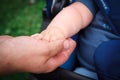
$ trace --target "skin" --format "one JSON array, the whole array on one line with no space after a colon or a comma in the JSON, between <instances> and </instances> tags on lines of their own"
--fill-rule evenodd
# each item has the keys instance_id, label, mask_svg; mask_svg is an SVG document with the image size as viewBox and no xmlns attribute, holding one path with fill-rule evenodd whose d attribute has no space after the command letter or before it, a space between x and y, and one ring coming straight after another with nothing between
<instances>
[{"instance_id":1,"label":"skin","mask_svg":"<svg viewBox=\"0 0 120 80\"><path fill-rule=\"evenodd\" d=\"M73 40L69 39L65 40L57 40L53 42L49 42L44 40L40 40L36 37L32 36L22 36L18 37L4 36L0 36L0 74L5 74L15 72L25 72L40 73L44 73L52 71L61 65L67 60L74 49L76 44Z\"/></svg>"},{"instance_id":2,"label":"skin","mask_svg":"<svg viewBox=\"0 0 120 80\"><path fill-rule=\"evenodd\" d=\"M34 36L34 38L41 40L47 41L50 42L54 42L58 40L65 39L69 38L74 35L82 29L84 28L92 21L93 17L93 16L89 9L83 4L79 2L76 2L71 5L65 8L59 13L58 14L52 21L48 26L46 30L43 31L39 34L32 35ZM56 43L52 44L55 45L56 45Z\"/></svg>"},{"instance_id":3,"label":"skin","mask_svg":"<svg viewBox=\"0 0 120 80\"><path fill-rule=\"evenodd\" d=\"M71 5L65 8L59 13L58 14L52 21L49 26L48 26L46 30L45 30L40 34L36 36L39 36L39 39L43 39L45 40L52 41L61 39L65 39L70 37L74 35L80 31L80 30L84 28L92 21L93 17L93 16L90 10L83 4L79 2L76 2Z\"/></svg>"},{"instance_id":4,"label":"skin","mask_svg":"<svg viewBox=\"0 0 120 80\"><path fill-rule=\"evenodd\" d=\"M5 37L0 40L1 41L0 46L0 62L1 64L0 69L0 73L7 72L27 72L40 73L49 72L55 69L62 64L67 60L70 54L73 50L75 46L75 42L68 38L72 36L84 28L92 21L93 17L93 16L89 9L83 4L79 2L76 2L71 5L63 9L52 21L48 26L46 30L45 30L40 34L36 34L31 37L25 36L13 38L8 36L6 37L10 39L5 40L7 39ZM65 39L68 39L69 44L70 42L70 47L66 50L67 49L63 49L63 44Z\"/></svg>"}]
</instances>

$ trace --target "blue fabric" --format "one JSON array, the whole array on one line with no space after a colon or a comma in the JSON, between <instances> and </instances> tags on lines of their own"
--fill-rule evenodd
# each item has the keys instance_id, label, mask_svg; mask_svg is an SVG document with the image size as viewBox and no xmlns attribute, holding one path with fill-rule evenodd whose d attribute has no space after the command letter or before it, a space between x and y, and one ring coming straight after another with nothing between
<instances>
[{"instance_id":1,"label":"blue fabric","mask_svg":"<svg viewBox=\"0 0 120 80\"><path fill-rule=\"evenodd\" d=\"M106 22L104 17L101 12L98 12L96 15L96 16L91 25L85 29L84 29L83 33L79 35L79 46L80 44L79 49L79 53L77 53L78 60L80 64L87 68L92 70L95 71L94 65L94 61L93 59L94 53L96 49L102 42L111 40L112 39L120 39L120 37L116 35L111 32L111 28L109 26Z\"/></svg>"},{"instance_id":2,"label":"blue fabric","mask_svg":"<svg viewBox=\"0 0 120 80\"><path fill-rule=\"evenodd\" d=\"M96 67L98 74L100 80L120 80L120 40L110 40L112 41L103 42L96 50L94 57L95 61L94 59L96 66Z\"/></svg>"},{"instance_id":3,"label":"blue fabric","mask_svg":"<svg viewBox=\"0 0 120 80\"><path fill-rule=\"evenodd\" d=\"M94 72L85 68L86 67L77 67L74 71L74 72L87 77L91 78L95 80L99 80L98 79L96 72Z\"/></svg>"},{"instance_id":4,"label":"blue fabric","mask_svg":"<svg viewBox=\"0 0 120 80\"><path fill-rule=\"evenodd\" d=\"M111 20L113 24L113 26L114 24L116 28L119 33L120 33L120 7L117 6L120 6L119 2L120 4L120 0L108 0L108 2L111 8L110 13L109 15Z\"/></svg>"},{"instance_id":5,"label":"blue fabric","mask_svg":"<svg viewBox=\"0 0 120 80\"><path fill-rule=\"evenodd\" d=\"M120 2L120 0L95 0L97 3L100 9L104 14L106 18L106 19L114 32L119 35L120 35L120 8L118 7Z\"/></svg>"},{"instance_id":6,"label":"blue fabric","mask_svg":"<svg viewBox=\"0 0 120 80\"><path fill-rule=\"evenodd\" d=\"M107 22L105 17L100 13L98 12L95 18L90 26L91 27L86 28L83 33L84 34L80 35L79 41L80 49L79 47L80 52L78 54L78 59L80 63L83 66L91 70L95 71L95 66L94 62L95 60L97 70L100 80L112 80L114 79L119 80L120 76L120 69L119 71L120 65L120 54L118 54L120 51L120 49L118 49L119 45L115 46L116 44L120 44L119 41L115 41L111 42L109 44L105 42L107 41L109 42L109 40L118 39L120 40L120 36L116 35L112 32L112 29L114 30L114 26L113 28L111 28L111 24L110 27L108 24L109 23L112 24L113 23L109 22L110 20L108 20L108 23ZM111 15L110 15L110 19L112 19L113 22L115 26L119 26L120 22L119 18L120 14L119 12L113 10L115 10L115 9L119 11L118 8L120 1L119 0L108 0L110 1L110 6L112 2L113 1L114 5L111 9L112 9L112 12L110 14L113 14ZM72 70L74 67L76 59L76 52L78 48L75 49L75 50L68 61L63 65L60 67L66 68L64 69ZM91 3L94 1L92 0L78 0L76 1L80 1L84 4L90 9L94 16L95 13L96 15L97 10L96 5L92 5L95 3ZM48 1L47 6L48 11L47 13L49 17L50 15L50 8L52 0L46 0ZM96 53L94 54L96 47L97 49ZM93 56L95 55L95 59L93 61ZM109 8L108 9L106 13L109 13ZM97 48L99 45L101 46L100 47L100 49L99 49ZM116 7L115 1L116 2L118 3ZM76 35L74 39L77 40ZM104 43L102 45L99 44L103 43L102 42ZM101 47L103 45L105 46L103 47ZM109 57L104 57L107 56ZM100 1L102 0L98 0ZM112 47L113 46L115 47Z\"/></svg>"},{"instance_id":7,"label":"blue fabric","mask_svg":"<svg viewBox=\"0 0 120 80\"><path fill-rule=\"evenodd\" d=\"M53 1L51 0L46 0L46 4L47 2L46 7L47 9L46 14L49 19L51 16L51 6Z\"/></svg>"},{"instance_id":8,"label":"blue fabric","mask_svg":"<svg viewBox=\"0 0 120 80\"><path fill-rule=\"evenodd\" d=\"M96 71L94 61L94 57L93 59L95 52L96 48L102 43L106 41L107 41L115 39L119 39L120 41L120 36L117 35L111 32L111 28L110 27L106 22L105 18L101 12L98 12L96 15L96 16L91 25L85 29L84 29L83 33L79 35L79 53L77 53L78 61L81 66L85 66L83 67L86 68L90 70L90 71L94 71L94 72ZM85 74L84 76L86 76Z\"/></svg>"}]
</instances>

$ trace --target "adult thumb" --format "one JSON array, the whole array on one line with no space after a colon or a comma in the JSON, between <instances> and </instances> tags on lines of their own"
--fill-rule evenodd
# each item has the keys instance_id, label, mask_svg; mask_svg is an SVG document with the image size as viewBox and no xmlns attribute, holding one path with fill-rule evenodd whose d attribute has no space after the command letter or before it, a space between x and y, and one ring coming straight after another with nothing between
<instances>
[{"instance_id":1,"label":"adult thumb","mask_svg":"<svg viewBox=\"0 0 120 80\"><path fill-rule=\"evenodd\" d=\"M67 39L69 40L65 40L64 43L64 47L63 51L62 51L58 53L56 53L58 54L54 56L48 60L47 65L51 67L51 70L50 68L48 72L55 70L55 69L65 63L68 59L72 53L75 48L76 44L75 41L71 40L73 39Z\"/></svg>"},{"instance_id":2,"label":"adult thumb","mask_svg":"<svg viewBox=\"0 0 120 80\"><path fill-rule=\"evenodd\" d=\"M57 41L53 41L49 43L49 54L50 56L49 57L55 56L56 55L64 49L64 40L55 40Z\"/></svg>"}]
</instances>

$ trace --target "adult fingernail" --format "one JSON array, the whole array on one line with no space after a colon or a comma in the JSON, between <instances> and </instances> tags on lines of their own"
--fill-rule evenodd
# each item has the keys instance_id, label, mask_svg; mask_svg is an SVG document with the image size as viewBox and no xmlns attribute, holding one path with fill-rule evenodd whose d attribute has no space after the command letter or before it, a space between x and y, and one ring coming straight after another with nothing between
<instances>
[{"instance_id":1,"label":"adult fingernail","mask_svg":"<svg viewBox=\"0 0 120 80\"><path fill-rule=\"evenodd\" d=\"M70 45L69 41L67 40L65 40L64 43L64 49L69 49Z\"/></svg>"}]
</instances>

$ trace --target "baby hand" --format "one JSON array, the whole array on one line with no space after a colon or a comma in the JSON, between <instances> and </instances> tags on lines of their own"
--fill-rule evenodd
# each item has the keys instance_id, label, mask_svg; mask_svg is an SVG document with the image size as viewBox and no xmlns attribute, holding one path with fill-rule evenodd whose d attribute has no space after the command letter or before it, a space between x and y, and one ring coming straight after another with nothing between
<instances>
[{"instance_id":1,"label":"baby hand","mask_svg":"<svg viewBox=\"0 0 120 80\"><path fill-rule=\"evenodd\" d=\"M55 27L53 28L49 28L43 31L39 34L32 35L36 38L42 40L52 41L61 39L65 39L65 36L63 31L62 30Z\"/></svg>"}]
</instances>

